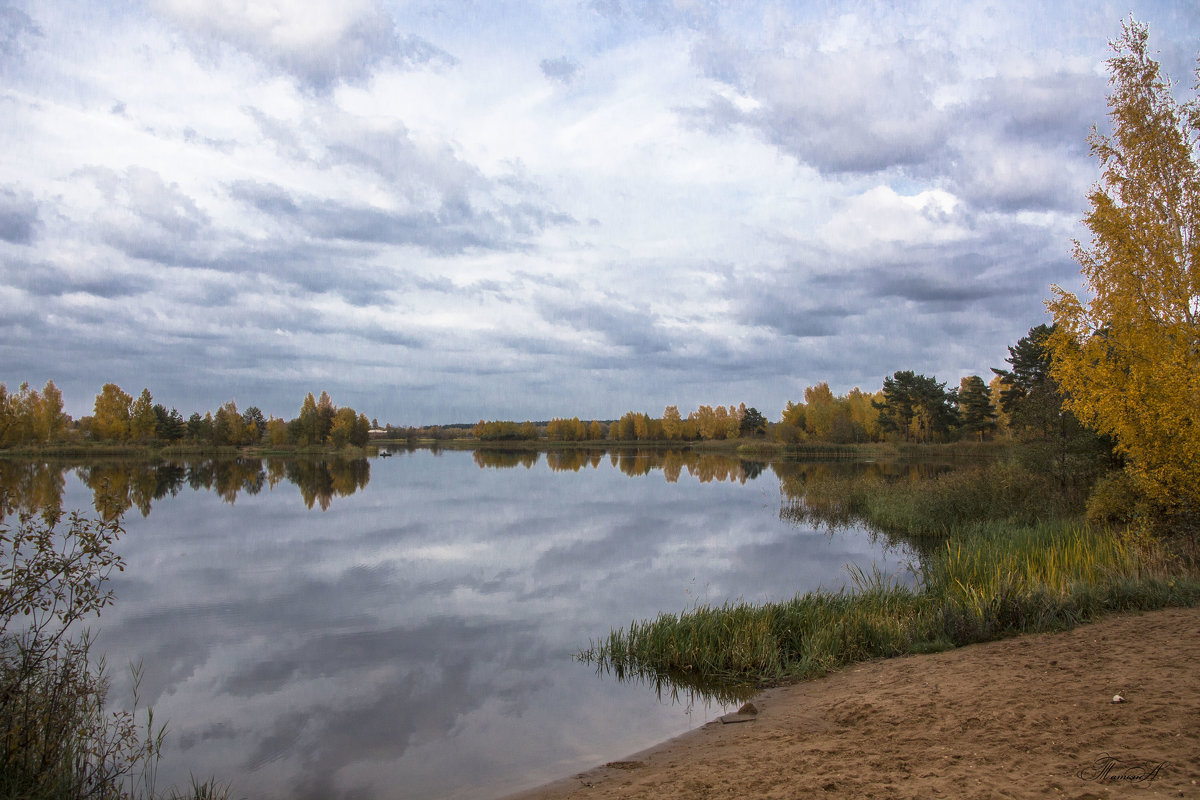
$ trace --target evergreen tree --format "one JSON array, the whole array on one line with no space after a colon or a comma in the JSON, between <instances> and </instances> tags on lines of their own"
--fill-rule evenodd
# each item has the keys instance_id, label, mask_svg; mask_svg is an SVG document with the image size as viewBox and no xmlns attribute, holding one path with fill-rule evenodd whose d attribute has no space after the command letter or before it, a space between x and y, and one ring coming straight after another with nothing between
<instances>
[{"instance_id":1,"label":"evergreen tree","mask_svg":"<svg viewBox=\"0 0 1200 800\"><path fill-rule=\"evenodd\" d=\"M979 441L983 441L987 434L996 429L996 415L991 403L989 389L980 376L972 375L962 379L958 393L959 427L963 434L977 437Z\"/></svg>"},{"instance_id":2,"label":"evergreen tree","mask_svg":"<svg viewBox=\"0 0 1200 800\"><path fill-rule=\"evenodd\" d=\"M946 437L956 421L954 406L956 392L947 393L944 383L939 383L936 378L922 375L907 370L897 372L884 380L882 401L873 401L873 405L879 412L879 423L882 430L897 433L903 436L905 441L927 442Z\"/></svg>"},{"instance_id":3,"label":"evergreen tree","mask_svg":"<svg viewBox=\"0 0 1200 800\"><path fill-rule=\"evenodd\" d=\"M747 409L740 422L740 435L744 437L754 437L764 435L767 427L767 420L756 408L752 407Z\"/></svg>"}]
</instances>

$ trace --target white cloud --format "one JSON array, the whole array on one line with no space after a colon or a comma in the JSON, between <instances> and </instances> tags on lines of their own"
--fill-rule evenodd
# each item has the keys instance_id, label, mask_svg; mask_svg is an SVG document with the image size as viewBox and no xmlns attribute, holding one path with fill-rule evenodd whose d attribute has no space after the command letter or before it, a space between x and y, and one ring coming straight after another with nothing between
<instances>
[{"instance_id":1,"label":"white cloud","mask_svg":"<svg viewBox=\"0 0 1200 800\"><path fill-rule=\"evenodd\" d=\"M956 197L942 190L929 190L908 196L900 195L888 186L877 186L837 204L835 215L821 228L822 241L834 252L856 252L871 251L885 245L908 246L944 244L960 240L969 233L960 214L961 204Z\"/></svg>"}]
</instances>

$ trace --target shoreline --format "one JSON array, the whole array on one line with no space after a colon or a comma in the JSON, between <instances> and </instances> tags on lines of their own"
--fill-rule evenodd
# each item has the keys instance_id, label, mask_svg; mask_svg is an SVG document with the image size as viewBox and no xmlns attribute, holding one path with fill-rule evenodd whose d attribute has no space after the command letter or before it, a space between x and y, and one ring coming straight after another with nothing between
<instances>
[{"instance_id":1,"label":"shoreline","mask_svg":"<svg viewBox=\"0 0 1200 800\"><path fill-rule=\"evenodd\" d=\"M762 439L698 440L606 440L564 441L541 439L535 440L419 439L414 444L400 438L373 438L364 446L273 446L268 444L232 445L215 445L192 442L125 442L63 441L35 446L0 448L0 458L15 460L37 459L120 458L164 459L179 457L252 458L332 456L377 457L381 451L430 450L527 452L548 453L571 451L587 452L686 451L701 454L718 454L749 459L764 458L839 459L939 459L962 460L992 459L1011 449L1011 443L995 441L983 444L958 442L914 444L885 442L836 444L822 442L788 444Z\"/></svg>"},{"instance_id":2,"label":"shoreline","mask_svg":"<svg viewBox=\"0 0 1200 800\"><path fill-rule=\"evenodd\" d=\"M814 680L765 690L752 700L759 711L754 720L733 725L715 721L650 748L534 788L502 796L504 800L564 800L568 798L721 798L838 796L924 798L1054 797L1097 798L1124 796L1132 785L1152 797L1200 796L1200 678L1200 607L1116 614L1065 631L1022 635L933 654L904 656L859 663Z\"/></svg>"}]
</instances>

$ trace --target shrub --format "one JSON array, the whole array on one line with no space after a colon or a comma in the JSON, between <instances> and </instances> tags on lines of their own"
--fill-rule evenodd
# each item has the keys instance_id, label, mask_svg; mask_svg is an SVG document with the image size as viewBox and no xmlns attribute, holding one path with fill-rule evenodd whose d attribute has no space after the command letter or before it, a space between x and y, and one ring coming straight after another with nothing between
<instances>
[{"instance_id":1,"label":"shrub","mask_svg":"<svg viewBox=\"0 0 1200 800\"><path fill-rule=\"evenodd\" d=\"M75 624L100 612L115 600L104 584L113 571L124 569L124 562L111 548L123 532L116 521L94 520L71 514L64 527L55 515L22 516L16 528L0 524L0 798L19 798L23 800L89 798L104 800L155 796L154 769L161 751L165 727L155 728L152 711L146 710L144 732L132 711L109 712L105 706L108 685L102 668L93 667L88 634L73 635ZM192 797L223 796L225 790L210 782L192 785ZM135 708L140 670L134 670Z\"/></svg>"},{"instance_id":2,"label":"shrub","mask_svg":"<svg viewBox=\"0 0 1200 800\"><path fill-rule=\"evenodd\" d=\"M1093 488L1086 502L1086 518L1089 523L1095 525L1127 525L1134 520L1143 501L1133 481L1125 471L1114 471L1102 477Z\"/></svg>"}]
</instances>

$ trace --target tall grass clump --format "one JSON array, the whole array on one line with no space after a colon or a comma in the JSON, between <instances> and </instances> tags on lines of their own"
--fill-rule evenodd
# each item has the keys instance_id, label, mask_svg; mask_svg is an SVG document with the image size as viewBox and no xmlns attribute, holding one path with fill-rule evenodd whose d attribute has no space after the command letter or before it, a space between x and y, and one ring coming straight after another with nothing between
<instances>
[{"instance_id":1,"label":"tall grass clump","mask_svg":"<svg viewBox=\"0 0 1200 800\"><path fill-rule=\"evenodd\" d=\"M756 604L741 602L696 608L629 625L591 644L579 657L622 678L669 680L684 676L691 686L760 686L819 675L853 662L914 652L930 652L1023 632L1058 630L1119 610L1190 606L1200 601L1200 579L1193 560L1174 558L1159 541L1127 529L1091 526L1055 507L1055 491L1020 467L1008 464L941 475L910 483L889 482L878 477L854 483L838 477L812 485L797 509L808 516L818 504L825 519L885 519L921 543L917 585L908 587L877 574L852 570L854 588L803 594L786 601ZM829 493L830 486L846 486L846 494Z\"/></svg>"},{"instance_id":2,"label":"tall grass clump","mask_svg":"<svg viewBox=\"0 0 1200 800\"><path fill-rule=\"evenodd\" d=\"M911 627L915 620L925 621L924 598L900 585L875 576L858 593L807 593L780 603L752 604L738 601L717 606L701 604L680 615L665 613L652 620L632 622L628 628L612 630L607 638L594 642L580 657L614 673L619 679L652 677L684 680L696 687L760 686L766 683L816 676L847 662L905 652L924 633Z\"/></svg>"},{"instance_id":3,"label":"tall grass clump","mask_svg":"<svg viewBox=\"0 0 1200 800\"><path fill-rule=\"evenodd\" d=\"M942 611L944 636L959 645L1016 632L1062 629L1112 611L1156 609L1170 605L1193 605L1200 596L1200 583L1194 573L1174 569L1166 552L1153 540L1140 539L1123 531L1062 522L1024 527L995 524L976 526L970 536L948 540L925 566L923 591L934 599Z\"/></svg>"},{"instance_id":4,"label":"tall grass clump","mask_svg":"<svg viewBox=\"0 0 1200 800\"><path fill-rule=\"evenodd\" d=\"M106 707L108 684L102 663L92 659L90 635L74 633L78 624L113 603L113 594L104 585L111 573L125 566L112 547L122 531L116 521L89 520L72 513L64 527L55 515L21 517L16 528L0 523L0 800L120 800L161 796L155 789L155 771L165 735L165 726L155 724L152 710L145 711L143 724L134 711L110 712ZM195 784L183 795L171 790L165 797L225 797L225 790L213 782ZM134 670L135 709L140 670Z\"/></svg>"}]
</instances>

